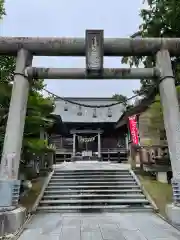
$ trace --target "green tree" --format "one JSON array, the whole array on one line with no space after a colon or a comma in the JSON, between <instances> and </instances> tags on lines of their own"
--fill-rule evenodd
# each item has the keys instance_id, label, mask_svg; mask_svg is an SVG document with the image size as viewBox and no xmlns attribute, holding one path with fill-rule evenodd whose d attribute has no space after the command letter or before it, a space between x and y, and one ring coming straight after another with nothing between
<instances>
[{"instance_id":1,"label":"green tree","mask_svg":"<svg viewBox=\"0 0 180 240\"><path fill-rule=\"evenodd\" d=\"M123 103L126 107L128 104L127 100L129 99L125 96L121 94L115 94L111 97L114 99L120 102L124 102Z\"/></svg>"},{"instance_id":2,"label":"green tree","mask_svg":"<svg viewBox=\"0 0 180 240\"><path fill-rule=\"evenodd\" d=\"M142 20L142 23L136 33L131 36L132 38L137 37L170 37L168 38L176 37L180 37L180 30L179 26L180 22L180 0L145 0L143 1L149 4L149 8L144 8L140 11L140 15ZM154 88L153 92L152 88L157 85L154 79L146 80L148 79L140 79L141 85L140 89L135 92L138 93L144 93L145 98L150 96L156 100L149 108L150 114L151 115L149 125L150 129L160 133L164 133L164 125L162 107L160 102L160 98L158 92L158 87ZM147 57L124 57L122 60L123 63L127 63L131 66L139 66L140 63L144 65L144 67L155 67L155 56ZM176 85L179 85L180 81L180 57L171 57L172 65L175 77ZM180 95L180 90L178 86L177 89L178 95Z\"/></svg>"},{"instance_id":3,"label":"green tree","mask_svg":"<svg viewBox=\"0 0 180 240\"><path fill-rule=\"evenodd\" d=\"M0 54L0 149L2 148L2 144L4 140L5 126L7 118L9 105L11 92L12 85L11 82L12 75L14 68L14 58L6 56L1 56ZM4 4L4 0L0 0L0 22L5 14Z\"/></svg>"},{"instance_id":4,"label":"green tree","mask_svg":"<svg viewBox=\"0 0 180 240\"><path fill-rule=\"evenodd\" d=\"M148 126L152 133L153 132L159 132L165 139L165 132L163 116L163 111L162 106L160 101L160 97L161 96L157 95L154 103L150 105L149 110L150 115L149 120L149 124ZM178 98L180 95L180 86L178 86L176 87Z\"/></svg>"},{"instance_id":5,"label":"green tree","mask_svg":"<svg viewBox=\"0 0 180 240\"><path fill-rule=\"evenodd\" d=\"M145 8L140 11L140 15L142 19L142 23L139 27L139 31L131 37L141 36L142 37L180 37L180 30L179 26L180 22L180 0L144 0L149 4L149 8ZM122 60L123 63L128 63L132 66L133 65L139 66L139 63L143 63L145 67L152 67L155 65L155 61L154 57L124 57ZM176 78L176 84L179 84L180 80L179 70L180 66L180 57L172 58L172 64ZM151 80L141 79L141 87L140 92L144 91L146 97L147 94L148 96L149 88L155 85L155 80Z\"/></svg>"},{"instance_id":6,"label":"green tree","mask_svg":"<svg viewBox=\"0 0 180 240\"><path fill-rule=\"evenodd\" d=\"M32 85L30 92L28 101L26 119L24 133L24 148L28 151L40 152L45 150L46 148L48 151L48 146L47 142L39 139L40 133L40 129L42 128L45 130L49 129L53 124L54 120L52 119L50 114L53 112L54 108L54 101L53 99L48 97L44 97L40 91L41 90L42 90L44 86L42 80L36 80L34 88Z\"/></svg>"},{"instance_id":7,"label":"green tree","mask_svg":"<svg viewBox=\"0 0 180 240\"><path fill-rule=\"evenodd\" d=\"M158 94L155 99L155 102L154 103L150 105L149 110L150 115L149 119L149 123L148 127L151 129L151 133L152 131L156 132L160 132L164 131L164 129L163 114L162 107L160 101L160 97Z\"/></svg>"},{"instance_id":8,"label":"green tree","mask_svg":"<svg viewBox=\"0 0 180 240\"><path fill-rule=\"evenodd\" d=\"M37 152L42 151L49 150L48 143L39 139L40 133L40 129L43 127L45 130L52 126L53 122L50 115L53 111L54 107L54 100L48 97L44 97L42 93L41 93L44 87L44 83L43 80L36 80L31 83L28 102L24 134L23 149L24 152ZM0 56L0 149L2 152L2 145L4 140L5 130L7 119L10 101L13 82L13 74L15 67L15 58L7 56ZM0 19L2 19L5 14L4 5L4 1L0 0Z\"/></svg>"},{"instance_id":9,"label":"green tree","mask_svg":"<svg viewBox=\"0 0 180 240\"><path fill-rule=\"evenodd\" d=\"M4 4L4 0L0 0L0 21L2 19L5 14Z\"/></svg>"}]
</instances>

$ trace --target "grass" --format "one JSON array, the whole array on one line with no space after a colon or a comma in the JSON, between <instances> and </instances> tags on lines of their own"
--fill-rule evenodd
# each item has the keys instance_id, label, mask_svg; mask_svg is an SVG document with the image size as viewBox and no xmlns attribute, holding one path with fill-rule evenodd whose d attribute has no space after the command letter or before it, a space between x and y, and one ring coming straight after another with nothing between
<instances>
[{"instance_id":1,"label":"grass","mask_svg":"<svg viewBox=\"0 0 180 240\"><path fill-rule=\"evenodd\" d=\"M23 196L20 201L20 204L23 206L27 208L27 210L31 210L32 207L41 191L44 180L43 182L42 178L39 178L34 181L32 181L32 187L31 189L26 196Z\"/></svg>"},{"instance_id":2,"label":"grass","mask_svg":"<svg viewBox=\"0 0 180 240\"><path fill-rule=\"evenodd\" d=\"M139 178L144 187L156 204L159 209L160 214L165 217L166 217L165 208L166 204L172 202L172 189L171 184L161 183L155 180L153 180L151 176L148 176L138 175Z\"/></svg>"}]
</instances>

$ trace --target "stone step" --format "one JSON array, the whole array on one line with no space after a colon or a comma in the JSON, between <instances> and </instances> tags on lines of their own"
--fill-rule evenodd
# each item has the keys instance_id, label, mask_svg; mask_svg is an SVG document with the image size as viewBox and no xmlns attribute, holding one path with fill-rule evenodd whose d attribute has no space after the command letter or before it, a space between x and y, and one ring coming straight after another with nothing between
<instances>
[{"instance_id":1,"label":"stone step","mask_svg":"<svg viewBox=\"0 0 180 240\"><path fill-rule=\"evenodd\" d=\"M52 212L58 213L56 212L63 213L95 213L110 212L108 213L115 212L120 212L118 213L126 212L130 213L135 212L152 212L153 210L153 209L150 205L140 206L121 205L107 205L101 206L95 205L97 206L38 206L37 210L38 212L49 213L54 213Z\"/></svg>"},{"instance_id":2,"label":"stone step","mask_svg":"<svg viewBox=\"0 0 180 240\"><path fill-rule=\"evenodd\" d=\"M92 169L75 169L71 170L70 168L70 170L64 169L60 169L56 168L55 171L56 172L66 173L69 172L79 173L81 172L85 173L90 172L109 172L113 173L120 172L120 173L129 172L129 169L104 169L100 168Z\"/></svg>"},{"instance_id":3,"label":"stone step","mask_svg":"<svg viewBox=\"0 0 180 240\"><path fill-rule=\"evenodd\" d=\"M69 194L67 195L74 194L90 193L94 193L99 195L104 194L118 194L120 193L125 194L129 194L140 193L142 192L141 189L137 188L139 189L114 189L116 190L108 189L104 190L100 189L99 190L95 189L87 189L71 190L73 189L69 190L52 190L54 189L45 190L44 194L61 194L61 197L64 193L64 195Z\"/></svg>"},{"instance_id":4,"label":"stone step","mask_svg":"<svg viewBox=\"0 0 180 240\"><path fill-rule=\"evenodd\" d=\"M83 170L79 171L67 170L61 171L63 170L57 170L57 168L55 168L54 174L65 174L63 175L68 174L84 174L82 175L91 174L96 174L94 175L101 174L112 174L110 175L115 174L115 175L118 174L122 174L120 175L126 174L130 174L129 170L125 171L117 171L111 170L113 171L99 170Z\"/></svg>"},{"instance_id":5,"label":"stone step","mask_svg":"<svg viewBox=\"0 0 180 240\"><path fill-rule=\"evenodd\" d=\"M66 186L64 185L69 186L69 185L73 186L76 186L81 184L84 185L96 185L94 186L98 185L102 185L100 186L105 185L113 186L116 185L123 185L127 184L125 185L132 184L137 185L135 181L122 181L106 182L85 182L87 181L81 182L76 181L72 182L63 182L60 181L56 182L51 182L47 185L50 186L62 186L60 185Z\"/></svg>"},{"instance_id":6,"label":"stone step","mask_svg":"<svg viewBox=\"0 0 180 240\"><path fill-rule=\"evenodd\" d=\"M94 175L92 176L97 175L112 175L114 176L119 175L123 176L124 175L132 175L128 172L130 171L122 172L116 172L110 171L112 172L107 171L109 172L105 171L87 171L89 172L82 171L78 172L74 171L63 171L65 172L55 170L54 175L63 175L67 176L72 175Z\"/></svg>"},{"instance_id":7,"label":"stone step","mask_svg":"<svg viewBox=\"0 0 180 240\"><path fill-rule=\"evenodd\" d=\"M93 185L95 186L91 185L71 185L63 186L65 185L59 186L60 185L54 186L48 186L47 189L70 189L68 190L73 189L110 189L111 187L112 191L114 189L134 189L139 188L139 186L134 184L130 184L126 185L112 185L114 186L110 185Z\"/></svg>"},{"instance_id":8,"label":"stone step","mask_svg":"<svg viewBox=\"0 0 180 240\"><path fill-rule=\"evenodd\" d=\"M148 200L144 199L93 199L95 200L89 199L66 199L68 200L62 199L64 200L42 200L40 201L40 205L45 204L51 204L55 205L62 204L71 204L78 205L79 203L82 204L89 204L90 206L96 204L96 203L105 204L147 204L149 203Z\"/></svg>"},{"instance_id":9,"label":"stone step","mask_svg":"<svg viewBox=\"0 0 180 240\"><path fill-rule=\"evenodd\" d=\"M96 182L96 181L100 182L109 181L107 182L122 181L134 181L136 180L132 177L127 177L129 178L74 178L70 179L62 178L51 178L50 182L58 181L63 182L69 182L74 181L83 182L85 181L88 182L86 181L91 182Z\"/></svg>"},{"instance_id":10,"label":"stone step","mask_svg":"<svg viewBox=\"0 0 180 240\"><path fill-rule=\"evenodd\" d=\"M86 198L91 199L91 198L95 199L93 198L99 199L100 197L100 199L102 198L106 199L113 198L121 198L125 199L130 198L143 199L146 197L142 194L110 194L112 195L104 194L99 194L101 195L93 194L76 194L66 195L58 194L54 195L49 193L48 195L44 195L43 198L44 199L69 199L76 198L74 199L82 198Z\"/></svg>"},{"instance_id":11,"label":"stone step","mask_svg":"<svg viewBox=\"0 0 180 240\"><path fill-rule=\"evenodd\" d=\"M67 174L69 175L63 174L53 174L52 178L56 178L60 179L62 178L66 179L83 178L81 179L87 178L91 179L96 178L129 178L133 176L130 174L123 174L125 175L117 174L93 174L95 175L91 174Z\"/></svg>"},{"instance_id":12,"label":"stone step","mask_svg":"<svg viewBox=\"0 0 180 240\"><path fill-rule=\"evenodd\" d=\"M98 212L102 212L104 209L105 213L107 211L120 211L125 210L139 212L140 210L145 211L149 210L151 211L153 210L152 206L148 205L142 206L131 206L127 204L124 204L120 205L105 205L87 206L81 206L83 205L75 206L38 206L37 211L45 211L54 212L52 211L59 212L57 211L61 212L61 211L66 213L71 212L88 212L92 213L93 211Z\"/></svg>"},{"instance_id":13,"label":"stone step","mask_svg":"<svg viewBox=\"0 0 180 240\"><path fill-rule=\"evenodd\" d=\"M80 177L89 176L91 179L92 175L94 177L105 177L103 176L112 177L116 176L123 177L128 177L133 175L129 172L125 173L111 173L107 172L106 174L106 172L96 173L97 172L93 173L92 172L86 173L81 172L79 173L73 173L75 172L67 173L68 174L64 173L55 172L54 171L53 176L65 177L69 178L68 177L78 176Z\"/></svg>"},{"instance_id":14,"label":"stone step","mask_svg":"<svg viewBox=\"0 0 180 240\"><path fill-rule=\"evenodd\" d=\"M102 174L98 173L100 174L53 174L53 176L51 177L56 178L66 178L64 179L73 178L127 178L133 176L129 174L113 174L115 175L109 174Z\"/></svg>"}]
</instances>

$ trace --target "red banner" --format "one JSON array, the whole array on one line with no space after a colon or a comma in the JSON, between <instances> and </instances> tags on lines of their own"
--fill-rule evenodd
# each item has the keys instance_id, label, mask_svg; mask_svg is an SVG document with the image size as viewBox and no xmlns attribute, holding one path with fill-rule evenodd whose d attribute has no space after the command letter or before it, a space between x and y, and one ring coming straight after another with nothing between
<instances>
[{"instance_id":1,"label":"red banner","mask_svg":"<svg viewBox=\"0 0 180 240\"><path fill-rule=\"evenodd\" d=\"M136 115L129 117L129 126L131 137L132 143L136 145L140 144L139 143L139 138L137 123L137 119Z\"/></svg>"}]
</instances>

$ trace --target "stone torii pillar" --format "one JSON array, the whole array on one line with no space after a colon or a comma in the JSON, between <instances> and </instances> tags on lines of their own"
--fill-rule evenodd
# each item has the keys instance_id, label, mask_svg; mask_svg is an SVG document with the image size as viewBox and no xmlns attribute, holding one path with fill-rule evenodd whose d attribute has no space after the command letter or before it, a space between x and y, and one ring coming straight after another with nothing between
<instances>
[{"instance_id":1,"label":"stone torii pillar","mask_svg":"<svg viewBox=\"0 0 180 240\"><path fill-rule=\"evenodd\" d=\"M18 52L17 56L15 74L13 87L12 92L7 123L2 155L0 171L0 175L1 179L7 179L7 175L9 179L18 179L18 174L21 155L21 152L23 136L25 120L27 104L28 97L29 91L29 83L28 79L24 75L24 71L26 67L32 65L32 55L26 50L22 49Z\"/></svg>"},{"instance_id":2,"label":"stone torii pillar","mask_svg":"<svg viewBox=\"0 0 180 240\"><path fill-rule=\"evenodd\" d=\"M100 161L101 158L101 134L102 132L99 128L98 133L98 157Z\"/></svg>"},{"instance_id":3,"label":"stone torii pillar","mask_svg":"<svg viewBox=\"0 0 180 240\"><path fill-rule=\"evenodd\" d=\"M76 154L76 133L73 133L73 158Z\"/></svg>"},{"instance_id":4,"label":"stone torii pillar","mask_svg":"<svg viewBox=\"0 0 180 240\"><path fill-rule=\"evenodd\" d=\"M173 204L167 205L167 214L171 221L176 224L180 225L180 117L179 106L173 73L171 63L171 59L168 50L163 49L158 52L156 56L157 66L160 70L161 74L161 81L159 86L161 102L163 107L164 122L166 133L167 138L170 157L173 175L172 183L173 191Z\"/></svg>"},{"instance_id":5,"label":"stone torii pillar","mask_svg":"<svg viewBox=\"0 0 180 240\"><path fill-rule=\"evenodd\" d=\"M18 180L18 175L21 156L21 152L23 136L26 113L27 103L29 91L29 81L24 75L24 71L26 67L32 65L32 55L26 50L22 49L18 51L17 57L15 73L14 80L7 123L2 156L0 170L0 214L0 218L6 219L0 225L1 229L3 224L4 233L10 233L15 232L21 227L25 220L26 213L26 209L22 207L18 208L19 193L20 187L20 180Z\"/></svg>"}]
</instances>

